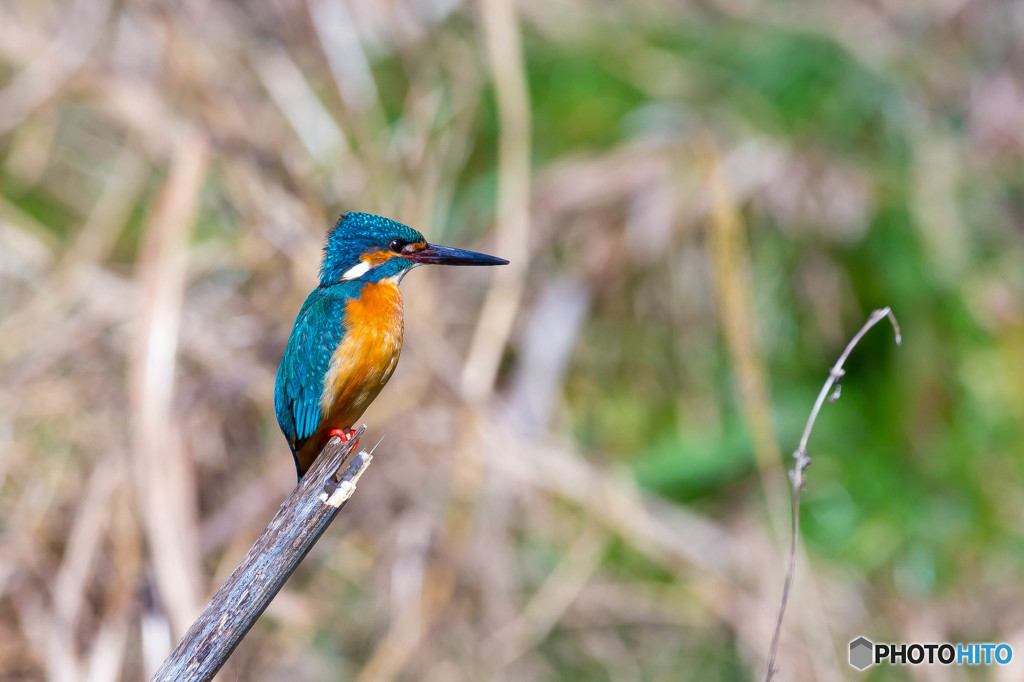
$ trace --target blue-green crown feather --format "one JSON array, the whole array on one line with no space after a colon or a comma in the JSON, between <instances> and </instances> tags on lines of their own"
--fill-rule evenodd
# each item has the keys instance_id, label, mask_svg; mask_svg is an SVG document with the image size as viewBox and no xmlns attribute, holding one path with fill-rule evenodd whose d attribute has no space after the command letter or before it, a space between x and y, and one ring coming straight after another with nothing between
<instances>
[{"instance_id":1,"label":"blue-green crown feather","mask_svg":"<svg viewBox=\"0 0 1024 682\"><path fill-rule=\"evenodd\" d=\"M425 241L423 235L410 227L381 216L364 213L349 212L342 215L327 236L320 272L321 286L328 286L338 282L346 271L359 264L360 256L372 250L384 247L394 239L409 243ZM367 280L374 281L396 274L399 270L413 266L412 262L402 259L393 259L379 268L374 268Z\"/></svg>"}]
</instances>

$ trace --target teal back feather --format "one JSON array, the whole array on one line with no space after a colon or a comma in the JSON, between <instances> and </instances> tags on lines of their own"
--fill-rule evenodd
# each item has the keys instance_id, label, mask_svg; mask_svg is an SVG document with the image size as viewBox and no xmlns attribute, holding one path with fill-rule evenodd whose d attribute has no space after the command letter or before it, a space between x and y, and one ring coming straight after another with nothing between
<instances>
[{"instance_id":1,"label":"teal back feather","mask_svg":"<svg viewBox=\"0 0 1024 682\"><path fill-rule=\"evenodd\" d=\"M320 399L323 389L323 384L333 353L344 337L343 322L347 301L360 297L362 282L352 281L315 289L306 299L297 317L275 380L275 409L279 425L285 435L294 454L316 431L323 417L320 410Z\"/></svg>"}]
</instances>

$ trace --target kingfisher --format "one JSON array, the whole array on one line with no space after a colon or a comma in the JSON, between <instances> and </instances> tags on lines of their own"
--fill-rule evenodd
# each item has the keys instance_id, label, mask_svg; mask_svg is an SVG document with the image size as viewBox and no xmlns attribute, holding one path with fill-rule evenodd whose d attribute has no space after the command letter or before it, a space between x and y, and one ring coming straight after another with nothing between
<instances>
[{"instance_id":1,"label":"kingfisher","mask_svg":"<svg viewBox=\"0 0 1024 682\"><path fill-rule=\"evenodd\" d=\"M275 380L275 409L278 423L290 446L300 480L328 440L335 435L347 442L356 433L352 427L389 380L395 369L403 343L404 321L399 281L413 268L425 264L464 265L505 265L509 261L482 253L429 244L420 232L387 218L366 213L350 212L343 214L327 235L320 271L320 283L307 297L297 316Z\"/></svg>"}]
</instances>

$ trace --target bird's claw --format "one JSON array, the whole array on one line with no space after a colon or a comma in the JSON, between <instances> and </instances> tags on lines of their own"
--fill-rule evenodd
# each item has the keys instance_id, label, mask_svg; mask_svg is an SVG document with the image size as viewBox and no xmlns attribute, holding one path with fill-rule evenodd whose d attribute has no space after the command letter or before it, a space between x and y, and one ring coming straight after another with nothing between
<instances>
[{"instance_id":1,"label":"bird's claw","mask_svg":"<svg viewBox=\"0 0 1024 682\"><path fill-rule=\"evenodd\" d=\"M352 429L332 428L326 433L325 440L326 441L332 437L337 436L344 443L349 441L355 438L357 432L356 429ZM358 438L356 438L352 446L353 450L358 444Z\"/></svg>"}]
</instances>

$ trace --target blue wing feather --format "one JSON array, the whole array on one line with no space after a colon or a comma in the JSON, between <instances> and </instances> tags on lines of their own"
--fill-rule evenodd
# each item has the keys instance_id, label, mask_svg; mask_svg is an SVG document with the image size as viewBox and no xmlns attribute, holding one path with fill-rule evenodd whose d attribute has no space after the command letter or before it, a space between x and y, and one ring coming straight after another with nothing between
<instances>
[{"instance_id":1,"label":"blue wing feather","mask_svg":"<svg viewBox=\"0 0 1024 682\"><path fill-rule=\"evenodd\" d=\"M323 417L319 406L324 380L333 354L344 335L343 323L345 306L349 298L360 295L357 282L345 282L334 286L316 288L306 299L297 317L275 380L275 409L279 425L284 433L294 454L316 431Z\"/></svg>"}]
</instances>

